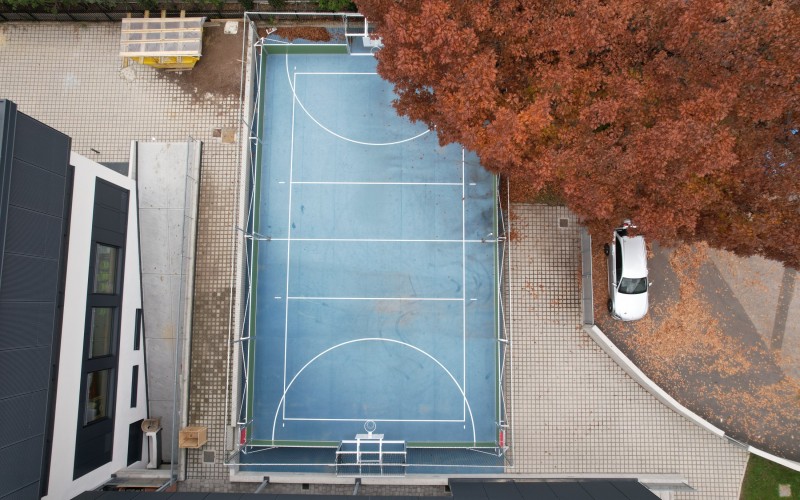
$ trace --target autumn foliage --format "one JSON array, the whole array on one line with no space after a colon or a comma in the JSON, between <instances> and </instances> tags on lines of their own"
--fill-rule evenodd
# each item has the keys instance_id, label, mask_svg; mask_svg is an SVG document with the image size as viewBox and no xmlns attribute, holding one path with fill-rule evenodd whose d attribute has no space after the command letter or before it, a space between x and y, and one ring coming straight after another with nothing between
<instances>
[{"instance_id":1,"label":"autumn foliage","mask_svg":"<svg viewBox=\"0 0 800 500\"><path fill-rule=\"evenodd\" d=\"M485 167L510 177L513 191L528 193L556 192L594 231L604 235L623 218L632 216L647 235L666 244L699 240L743 254L759 253L798 266L800 257L800 2L776 0L556 0L359 0L359 10L377 25L385 46L378 54L380 74L395 85L398 97L395 104L400 113L436 128L442 142L459 142L478 153Z\"/></svg>"}]
</instances>

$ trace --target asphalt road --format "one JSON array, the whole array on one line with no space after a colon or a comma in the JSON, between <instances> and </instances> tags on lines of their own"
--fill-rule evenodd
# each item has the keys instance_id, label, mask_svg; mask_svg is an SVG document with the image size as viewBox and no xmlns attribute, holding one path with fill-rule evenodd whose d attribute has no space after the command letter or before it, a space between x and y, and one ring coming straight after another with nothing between
<instances>
[{"instance_id":1,"label":"asphalt road","mask_svg":"<svg viewBox=\"0 0 800 500\"><path fill-rule=\"evenodd\" d=\"M651 306L647 319L638 322L626 323L612 319L606 311L607 292L595 285L595 320L598 326L652 379L684 405L740 441L791 460L800 461L800 385L795 377L796 327L791 320L796 314L798 301L794 296L795 271L783 269L780 264L725 255L697 248L667 249L652 245L649 261ZM606 268L598 265L597 253L602 254L602 243L595 242L592 247L595 254L594 279L606 283Z\"/></svg>"}]
</instances>

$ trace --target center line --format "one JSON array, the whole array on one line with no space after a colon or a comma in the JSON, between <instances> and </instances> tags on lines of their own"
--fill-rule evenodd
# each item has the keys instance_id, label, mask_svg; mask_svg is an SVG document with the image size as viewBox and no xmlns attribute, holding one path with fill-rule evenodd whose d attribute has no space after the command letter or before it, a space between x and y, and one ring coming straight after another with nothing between
<instances>
[{"instance_id":1,"label":"center line","mask_svg":"<svg viewBox=\"0 0 800 500\"><path fill-rule=\"evenodd\" d=\"M376 181L374 182L368 181L294 181L291 184L300 185L306 184L307 185L385 185L390 186L394 185L403 186L461 186L461 183L437 182L402 182Z\"/></svg>"},{"instance_id":2,"label":"center line","mask_svg":"<svg viewBox=\"0 0 800 500\"><path fill-rule=\"evenodd\" d=\"M287 300L338 300L369 301L451 301L456 302L463 301L463 298L442 298L420 297L332 297L298 296L288 296Z\"/></svg>"}]
</instances>

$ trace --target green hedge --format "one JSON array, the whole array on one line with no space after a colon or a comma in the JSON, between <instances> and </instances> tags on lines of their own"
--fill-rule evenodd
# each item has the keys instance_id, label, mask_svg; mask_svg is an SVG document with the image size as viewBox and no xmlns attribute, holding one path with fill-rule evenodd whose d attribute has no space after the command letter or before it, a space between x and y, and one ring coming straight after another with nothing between
<instances>
[{"instance_id":1,"label":"green hedge","mask_svg":"<svg viewBox=\"0 0 800 500\"><path fill-rule=\"evenodd\" d=\"M135 0L135 2L115 0L0 0L0 10L27 11L68 12L78 9L82 11L90 10L94 7L111 10L131 6L135 11L137 7L141 9L157 10L163 8L173 10L177 2L164 2L157 0ZM185 9L196 8L201 11L203 7L221 8L227 4L241 5L247 10L254 9L254 0L217 0L191 1L180 2L180 6ZM356 12L356 7L354 2L347 0L315 0L319 11L347 11ZM276 10L283 10L286 6L286 0L268 0L269 5Z\"/></svg>"}]
</instances>

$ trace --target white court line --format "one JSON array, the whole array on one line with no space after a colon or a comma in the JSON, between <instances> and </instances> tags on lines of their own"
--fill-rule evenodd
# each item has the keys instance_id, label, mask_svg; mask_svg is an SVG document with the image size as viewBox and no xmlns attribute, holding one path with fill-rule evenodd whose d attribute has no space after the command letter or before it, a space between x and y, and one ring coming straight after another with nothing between
<instances>
[{"instance_id":1,"label":"white court line","mask_svg":"<svg viewBox=\"0 0 800 500\"><path fill-rule=\"evenodd\" d=\"M311 418L289 417L284 417L283 420L290 421L335 422L363 422L366 420L371 420L375 422L398 422L421 423L466 423L465 419L460 420L452 419L393 419L363 418Z\"/></svg>"},{"instance_id":2,"label":"white court line","mask_svg":"<svg viewBox=\"0 0 800 500\"><path fill-rule=\"evenodd\" d=\"M391 185L406 186L461 186L463 183L452 183L442 182L438 183L434 182L360 182L338 181L295 181L291 183L296 185L300 184L311 185L386 185L393 186Z\"/></svg>"},{"instance_id":3,"label":"white court line","mask_svg":"<svg viewBox=\"0 0 800 500\"><path fill-rule=\"evenodd\" d=\"M395 243L448 243L452 244L463 243L487 243L483 240L437 239L381 239L367 238L361 239L357 238L270 238L269 241L287 241L291 239L291 241L314 242L349 242L380 243L386 242Z\"/></svg>"},{"instance_id":4,"label":"white court line","mask_svg":"<svg viewBox=\"0 0 800 500\"><path fill-rule=\"evenodd\" d=\"M292 99L292 118L291 131L290 154L289 190L288 203L287 230L287 260L286 267L286 294L287 298L289 294L290 274L291 239L292 191L291 184L293 176L293 162L294 140L295 116L295 99ZM284 391L286 390L288 343L288 322L289 316L288 314L289 302L288 298L285 302L285 320L284 343L284 354L283 383ZM285 407L282 414L285 416Z\"/></svg>"},{"instance_id":5,"label":"white court line","mask_svg":"<svg viewBox=\"0 0 800 500\"><path fill-rule=\"evenodd\" d=\"M378 72L295 72L295 75L378 75Z\"/></svg>"},{"instance_id":6,"label":"white court line","mask_svg":"<svg viewBox=\"0 0 800 500\"><path fill-rule=\"evenodd\" d=\"M430 301L455 302L464 301L464 298L452 298L408 297L330 297L308 296L289 296L286 300L335 300L370 301Z\"/></svg>"},{"instance_id":7,"label":"white court line","mask_svg":"<svg viewBox=\"0 0 800 500\"><path fill-rule=\"evenodd\" d=\"M466 382L466 251L465 210L466 201L465 182L465 149L462 147L462 171L461 175L462 199L462 300L463 298L462 306L463 336L462 334L463 383L462 387L464 392L463 416L466 421L466 393L467 389Z\"/></svg>"},{"instance_id":8,"label":"white court line","mask_svg":"<svg viewBox=\"0 0 800 500\"><path fill-rule=\"evenodd\" d=\"M378 143L374 143L355 140L339 134L326 127L312 115L299 98L296 92L296 78L291 77L289 69L289 55L287 51L285 59L286 74L293 97L293 107L295 101L308 117L321 128L332 135L343 140L356 144L368 146L392 146L415 140L429 133L432 130L428 129L412 137L392 142Z\"/></svg>"},{"instance_id":9,"label":"white court line","mask_svg":"<svg viewBox=\"0 0 800 500\"><path fill-rule=\"evenodd\" d=\"M343 342L328 348L318 354L310 360L294 375L284 391L280 399L276 408L272 429L272 440L275 440L276 429L278 416L282 407L285 407L287 392L305 369L319 358L336 349L356 343L367 342L384 342L392 344L397 344L413 350L423 355L433 361L437 366L443 370L454 384L462 396L469 413L472 431L473 443L473 447L477 444L476 435L475 420L465 392L450 371L436 358L430 354L416 346L399 340L383 338L361 338ZM466 421L466 412L464 416L464 421ZM285 420L285 410L283 414Z\"/></svg>"}]
</instances>

